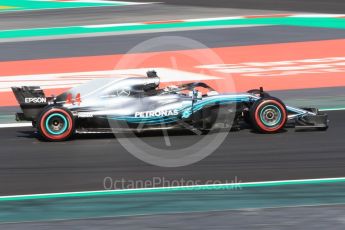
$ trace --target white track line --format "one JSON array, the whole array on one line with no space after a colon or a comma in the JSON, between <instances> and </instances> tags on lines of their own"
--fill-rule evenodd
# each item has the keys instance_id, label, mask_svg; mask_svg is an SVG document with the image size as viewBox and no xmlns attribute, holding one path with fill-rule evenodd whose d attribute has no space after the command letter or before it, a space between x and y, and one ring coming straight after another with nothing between
<instances>
[{"instance_id":1,"label":"white track line","mask_svg":"<svg viewBox=\"0 0 345 230\"><path fill-rule=\"evenodd\" d=\"M326 108L322 109L319 109L319 111L344 111L345 109L345 108Z\"/></svg>"},{"instance_id":2,"label":"white track line","mask_svg":"<svg viewBox=\"0 0 345 230\"><path fill-rule=\"evenodd\" d=\"M115 27L133 26L144 25L143 23L122 23L120 24L103 24L95 25L91 25L81 26L84 28L100 28Z\"/></svg>"},{"instance_id":3,"label":"white track line","mask_svg":"<svg viewBox=\"0 0 345 230\"><path fill-rule=\"evenodd\" d=\"M133 5L144 5L149 4L162 3L160 2L134 2L122 1L118 1L102 0L75 0L75 2L90 3L107 3L116 5L116 4Z\"/></svg>"},{"instance_id":4,"label":"white track line","mask_svg":"<svg viewBox=\"0 0 345 230\"><path fill-rule=\"evenodd\" d=\"M6 124L0 124L0 128L8 128L23 127L30 127L33 125L30 123L10 123Z\"/></svg>"},{"instance_id":5,"label":"white track line","mask_svg":"<svg viewBox=\"0 0 345 230\"><path fill-rule=\"evenodd\" d=\"M0 196L0 200L5 199L13 198L38 197L47 196L45 197L54 196L59 196L63 197L65 195L81 195L90 193L93 197L98 194L104 194L108 193L133 191L137 192L146 191L164 190L168 191L173 190L181 190L190 188L203 189L207 189L218 188L224 186L233 186L235 185L239 187L249 185L258 185L276 186L280 184L283 185L294 185L307 183L314 182L321 182L319 183L330 181L335 183L344 181L345 177L338 177L336 178L325 178L305 179L287 180L269 181L249 182L229 183L219 184L197 185L183 186L165 187L143 188L126 189L118 190L104 190L82 191L73 192L51 193L30 194L20 195L16 195Z\"/></svg>"},{"instance_id":6,"label":"white track line","mask_svg":"<svg viewBox=\"0 0 345 230\"><path fill-rule=\"evenodd\" d=\"M102 0L73 0L75 1L70 1L71 3L75 2L86 3L90 3L107 4L111 4L108 6L116 5L114 6L118 6L118 4L124 4L124 6L129 5L142 5L149 4L162 3L160 2L136 2L120 1ZM52 1L53 2L57 2L54 0L36 0L34 1L43 2L48 2ZM96 6L97 8L97 5Z\"/></svg>"},{"instance_id":7,"label":"white track line","mask_svg":"<svg viewBox=\"0 0 345 230\"><path fill-rule=\"evenodd\" d=\"M227 20L248 19L255 19L255 17L261 18L259 17L269 18L270 16L275 17L292 17L313 18L341 18L345 17L345 14L297 14L285 15L279 16L279 14L273 15L267 14L269 15L250 15L240 16L222 17L204 18L182 19L178 19L181 23L186 22L197 22L218 21ZM113 27L129 26L148 25L157 22L157 25L159 21L149 21L147 22L140 22L128 23L110 24L88 25L83 25L79 27L88 28L92 28ZM176 23L175 20L171 19L173 20L162 20L161 23L164 24L169 23L169 21L171 21L171 23Z\"/></svg>"}]
</instances>

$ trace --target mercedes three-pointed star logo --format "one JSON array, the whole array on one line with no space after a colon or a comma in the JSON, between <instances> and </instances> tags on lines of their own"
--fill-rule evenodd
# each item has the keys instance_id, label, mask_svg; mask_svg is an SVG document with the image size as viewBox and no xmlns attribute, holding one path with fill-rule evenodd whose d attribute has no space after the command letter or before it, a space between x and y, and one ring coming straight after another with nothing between
<instances>
[{"instance_id":1,"label":"mercedes three-pointed star logo","mask_svg":"<svg viewBox=\"0 0 345 230\"><path fill-rule=\"evenodd\" d=\"M120 89L118 90L117 91L117 96L129 96L130 94L130 90L126 89Z\"/></svg>"}]
</instances>

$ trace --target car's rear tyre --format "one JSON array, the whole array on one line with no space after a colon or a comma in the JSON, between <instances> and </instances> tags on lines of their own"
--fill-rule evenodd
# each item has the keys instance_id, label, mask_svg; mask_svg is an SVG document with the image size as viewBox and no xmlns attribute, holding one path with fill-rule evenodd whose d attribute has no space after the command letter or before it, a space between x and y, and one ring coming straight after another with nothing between
<instances>
[{"instance_id":1,"label":"car's rear tyre","mask_svg":"<svg viewBox=\"0 0 345 230\"><path fill-rule=\"evenodd\" d=\"M63 141L69 139L73 135L74 131L74 120L72 115L70 111L64 108L51 107L44 110L40 115L37 123L37 127L40 134L45 140L50 141Z\"/></svg>"},{"instance_id":2,"label":"car's rear tyre","mask_svg":"<svg viewBox=\"0 0 345 230\"><path fill-rule=\"evenodd\" d=\"M285 106L283 102L277 98L271 97L266 97L256 101L253 105L250 110L251 125L252 125L254 129L262 133L277 133L283 129L287 121L287 111Z\"/></svg>"}]
</instances>

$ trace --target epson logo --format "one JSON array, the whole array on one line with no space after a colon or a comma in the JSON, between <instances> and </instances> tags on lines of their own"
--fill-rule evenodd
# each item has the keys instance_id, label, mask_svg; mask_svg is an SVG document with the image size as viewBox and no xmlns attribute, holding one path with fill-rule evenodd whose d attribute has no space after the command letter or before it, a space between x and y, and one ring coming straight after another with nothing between
<instances>
[{"instance_id":1,"label":"epson logo","mask_svg":"<svg viewBox=\"0 0 345 230\"><path fill-rule=\"evenodd\" d=\"M47 99L45 98L38 97L35 97L31 98L25 98L25 103L46 103L47 101Z\"/></svg>"},{"instance_id":2,"label":"epson logo","mask_svg":"<svg viewBox=\"0 0 345 230\"><path fill-rule=\"evenodd\" d=\"M143 118L150 117L156 117L171 116L178 115L178 110L174 109L175 110L169 110L153 111L147 111L139 112L135 112L135 117Z\"/></svg>"}]
</instances>

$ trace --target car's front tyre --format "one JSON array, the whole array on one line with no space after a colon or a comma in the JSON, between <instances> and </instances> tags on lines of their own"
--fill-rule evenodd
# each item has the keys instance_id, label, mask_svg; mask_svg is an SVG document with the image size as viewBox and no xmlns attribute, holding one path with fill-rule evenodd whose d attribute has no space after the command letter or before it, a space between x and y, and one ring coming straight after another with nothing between
<instances>
[{"instance_id":1,"label":"car's front tyre","mask_svg":"<svg viewBox=\"0 0 345 230\"><path fill-rule=\"evenodd\" d=\"M37 128L40 134L45 140L50 141L64 141L68 139L73 135L74 131L74 121L73 116L70 111L64 108L60 107L50 107L41 112L37 124Z\"/></svg>"},{"instance_id":2,"label":"car's front tyre","mask_svg":"<svg viewBox=\"0 0 345 230\"><path fill-rule=\"evenodd\" d=\"M277 133L283 129L287 121L287 111L286 107L282 101L276 98L272 97L265 97L256 101L250 109L250 113L251 123L254 129L262 133Z\"/></svg>"}]
</instances>

